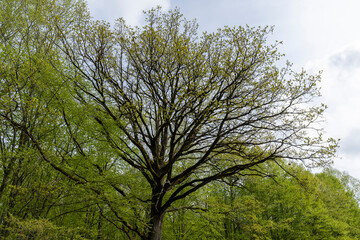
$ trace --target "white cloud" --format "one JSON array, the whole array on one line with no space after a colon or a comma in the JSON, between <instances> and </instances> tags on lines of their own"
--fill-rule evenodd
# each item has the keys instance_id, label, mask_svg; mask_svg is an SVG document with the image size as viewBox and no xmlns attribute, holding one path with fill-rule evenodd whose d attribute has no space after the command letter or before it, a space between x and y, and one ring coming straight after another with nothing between
<instances>
[{"instance_id":1,"label":"white cloud","mask_svg":"<svg viewBox=\"0 0 360 240\"><path fill-rule=\"evenodd\" d=\"M346 171L355 177L360 178L360 42L355 42L321 59L309 62L307 67L311 73L321 69L323 70L322 81L321 85L323 98L323 102L328 105L329 108L325 115L326 122L324 126L328 136L336 138L341 138L339 154L340 158L335 160L335 168Z\"/></svg>"},{"instance_id":2,"label":"white cloud","mask_svg":"<svg viewBox=\"0 0 360 240\"><path fill-rule=\"evenodd\" d=\"M299 29L303 34L302 39L308 43L308 50L311 50L319 56L327 52L328 53L337 49L355 39L360 39L360 32L355 30L360 18L358 11L360 5L360 1L348 0L344 0L340 1L336 0L304 0L302 1L298 1L299 21Z\"/></svg>"},{"instance_id":3,"label":"white cloud","mask_svg":"<svg viewBox=\"0 0 360 240\"><path fill-rule=\"evenodd\" d=\"M101 0L88 0L88 5L90 9L91 15L97 19L105 20L111 23L113 23L115 19L124 18L128 24L133 25L133 26L142 24L143 16L143 11L148 10L154 7L161 6L165 11L170 9L170 0Z\"/></svg>"}]
</instances>

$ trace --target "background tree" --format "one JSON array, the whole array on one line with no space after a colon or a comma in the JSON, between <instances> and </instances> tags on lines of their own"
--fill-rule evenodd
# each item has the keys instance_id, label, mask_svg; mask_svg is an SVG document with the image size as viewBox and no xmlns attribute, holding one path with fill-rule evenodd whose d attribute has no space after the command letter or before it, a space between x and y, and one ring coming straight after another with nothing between
<instances>
[{"instance_id":1,"label":"background tree","mask_svg":"<svg viewBox=\"0 0 360 240\"><path fill-rule=\"evenodd\" d=\"M164 238L169 239L304 239L358 239L360 235L359 220L360 209L354 193L340 180L350 176L333 170L327 170L318 174L312 174L303 167L298 165L287 166L287 170L297 177L292 177L275 164L262 165L262 171L267 173L268 177L252 176L243 176L241 182L231 185L218 182L212 183L205 187L192 198L187 198L186 206L195 205L200 207L189 210L181 209L177 212L169 212L165 220Z\"/></svg>"},{"instance_id":2,"label":"background tree","mask_svg":"<svg viewBox=\"0 0 360 240\"><path fill-rule=\"evenodd\" d=\"M78 217L76 222L68 218L63 223L65 213L75 213L84 212L85 207L92 204L76 187L63 172L59 171L61 162L56 162L44 157L50 155L43 152L43 148L56 153L54 145L71 155L72 147L65 143L64 134L67 130L57 104L69 97L64 89L67 84L56 69L62 67L60 50L56 48L57 35L52 26L48 25L48 21L53 17L59 18L67 16L70 22L74 9L81 6L72 1L12 0L2 0L0 14L0 150L0 161L1 165L0 174L1 183L0 188L0 214L1 238L10 239L20 237L44 237L50 234L36 235L34 231L39 230L41 225L45 229L47 222L40 219L48 218L65 227L71 228L75 226L84 227ZM50 229L57 229L60 237L60 232L71 233L71 231L62 230L49 223ZM29 223L38 224L39 228L34 227L27 231L25 227L30 227ZM75 235L80 230L73 230ZM44 165L44 159L49 163ZM57 235L53 232L52 237Z\"/></svg>"},{"instance_id":3,"label":"background tree","mask_svg":"<svg viewBox=\"0 0 360 240\"><path fill-rule=\"evenodd\" d=\"M50 35L46 36L45 20L35 14L43 11L49 6L41 5L40 1L36 2L16 1L1 1L2 8L0 12L1 25L0 30L0 44L1 48L0 57L1 61L0 76L0 142L1 164L1 179L0 196L2 203L0 220L2 225L6 227L6 218L11 214L21 217L29 215L36 218L46 209L42 204L47 197L41 182L52 181L57 174L45 173L50 168L41 164L40 157L26 131L35 135L41 138L43 131L38 127L43 124L47 114L46 105L37 104L38 99L46 95L45 84L41 78L52 75L48 63L43 61L43 57L51 52L53 47L49 43L52 39ZM27 131L16 126L12 122L17 122L26 127Z\"/></svg>"}]
</instances>

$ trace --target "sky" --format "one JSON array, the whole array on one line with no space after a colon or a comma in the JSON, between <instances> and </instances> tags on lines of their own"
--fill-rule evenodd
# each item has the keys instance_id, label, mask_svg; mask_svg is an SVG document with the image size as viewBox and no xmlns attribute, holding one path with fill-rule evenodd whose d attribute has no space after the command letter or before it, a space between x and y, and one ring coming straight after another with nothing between
<instances>
[{"instance_id":1,"label":"sky","mask_svg":"<svg viewBox=\"0 0 360 240\"><path fill-rule=\"evenodd\" d=\"M282 41L283 45L279 48L280 52L285 54L285 59L292 62L295 70L304 69L313 74L322 71L321 91L322 95L321 101L329 107L324 115L325 121L323 125L326 136L341 139L338 155L334 160L334 167L360 179L360 30L358 26L360 22L360 1L356 0L88 0L88 5L92 16L96 19L106 20L112 23L118 18L124 18L127 23L134 26L144 24L143 11L160 5L164 11L178 7L188 20L196 19L199 24L199 30L211 32L226 25L231 27L240 25L259 26L274 26L275 30L270 39Z\"/></svg>"}]
</instances>

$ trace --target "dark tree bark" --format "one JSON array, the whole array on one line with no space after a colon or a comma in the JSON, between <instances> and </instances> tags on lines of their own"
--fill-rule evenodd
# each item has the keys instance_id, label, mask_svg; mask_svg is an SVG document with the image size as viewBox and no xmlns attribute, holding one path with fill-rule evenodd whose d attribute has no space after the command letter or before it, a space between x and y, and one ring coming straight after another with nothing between
<instances>
[{"instance_id":1,"label":"dark tree bark","mask_svg":"<svg viewBox=\"0 0 360 240\"><path fill-rule=\"evenodd\" d=\"M151 212L150 217L151 218L150 225L150 231L148 235L148 240L161 240L162 228L163 220L164 216L164 212L159 211L159 210L152 206L151 208Z\"/></svg>"}]
</instances>

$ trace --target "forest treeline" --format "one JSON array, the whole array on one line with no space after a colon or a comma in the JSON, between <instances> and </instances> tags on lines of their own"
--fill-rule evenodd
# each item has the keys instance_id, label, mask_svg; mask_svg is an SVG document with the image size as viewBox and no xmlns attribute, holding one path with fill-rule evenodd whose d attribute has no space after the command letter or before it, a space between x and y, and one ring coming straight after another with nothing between
<instances>
[{"instance_id":1,"label":"forest treeline","mask_svg":"<svg viewBox=\"0 0 360 240\"><path fill-rule=\"evenodd\" d=\"M270 27L225 27L212 33L199 33L196 21L186 20L177 8L166 13L159 8L146 11L144 27L130 27L121 18L113 24L92 19L84 1L80 0L0 0L0 234L2 239L242 239L359 239L358 181L349 176L328 168L336 152L338 141L323 136L319 123L327 105L318 104L320 74L310 75L304 71L296 72L288 62L281 68L279 61L283 56L277 49L280 42L269 43L267 38L274 30ZM324 167L324 173L314 174L308 171L308 167Z\"/></svg>"},{"instance_id":2,"label":"forest treeline","mask_svg":"<svg viewBox=\"0 0 360 240\"><path fill-rule=\"evenodd\" d=\"M188 239L322 239L360 239L360 218L359 195L360 183L357 179L333 169L327 169L320 173L314 174L299 166L292 166L288 168L289 173L284 172L278 165L267 165L268 176L249 176L238 179L228 179L209 185L190 197L183 200L176 205L169 211L164 220L163 238L179 240ZM40 166L32 168L33 161L29 161L18 173L18 177L13 177L10 184L2 194L1 204L2 232L4 239L128 239L127 235L117 229L107 218L106 205L99 204L97 197L69 182L65 181L56 171ZM122 202L118 210L131 212L127 208L135 207L126 202ZM135 216L128 216L135 221L140 221L141 217ZM136 176L129 176L128 181L137 181ZM146 210L138 210L138 215L143 215ZM135 235L131 239L139 239Z\"/></svg>"}]
</instances>

